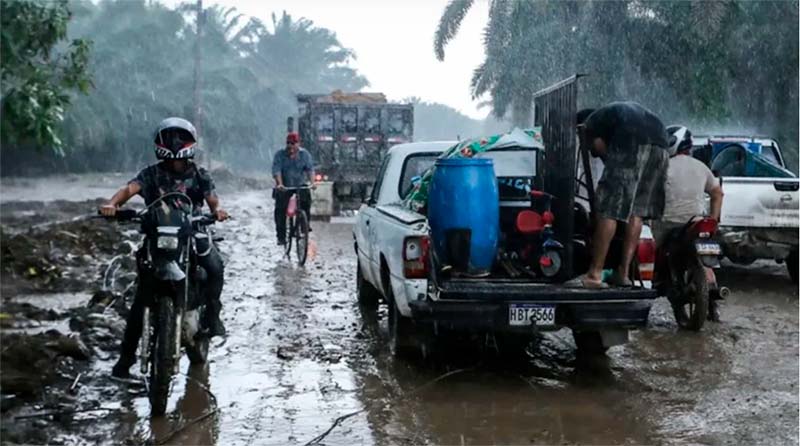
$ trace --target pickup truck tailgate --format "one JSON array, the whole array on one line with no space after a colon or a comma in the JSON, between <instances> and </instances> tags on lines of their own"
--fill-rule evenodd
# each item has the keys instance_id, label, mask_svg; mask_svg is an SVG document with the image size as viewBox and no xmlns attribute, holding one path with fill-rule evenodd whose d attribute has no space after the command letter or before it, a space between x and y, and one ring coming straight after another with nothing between
<instances>
[{"instance_id":1,"label":"pickup truck tailgate","mask_svg":"<svg viewBox=\"0 0 800 446\"><path fill-rule=\"evenodd\" d=\"M572 288L561 285L549 283L529 282L516 280L456 279L446 281L439 286L440 300L499 300L532 299L550 302L567 302L624 300L625 301L647 299L653 299L657 297L657 291L643 288L618 288L598 289Z\"/></svg>"},{"instance_id":2,"label":"pickup truck tailgate","mask_svg":"<svg viewBox=\"0 0 800 446\"><path fill-rule=\"evenodd\" d=\"M797 228L800 215L798 192L800 185L800 179L794 178L770 178L724 177L721 184L725 195L722 208L720 225L729 227L768 228Z\"/></svg>"},{"instance_id":3,"label":"pickup truck tailgate","mask_svg":"<svg viewBox=\"0 0 800 446\"><path fill-rule=\"evenodd\" d=\"M505 331L531 331L531 325L516 326L511 321L511 315L517 308L534 307L550 308L554 313L554 321L542 329L551 330L566 326L574 329L633 328L646 326L652 302L657 296L657 291L643 288L613 288L598 290L566 287L555 284L505 280L455 279L440 283L436 299L409 302L415 319L436 321L455 328L486 329Z\"/></svg>"}]
</instances>

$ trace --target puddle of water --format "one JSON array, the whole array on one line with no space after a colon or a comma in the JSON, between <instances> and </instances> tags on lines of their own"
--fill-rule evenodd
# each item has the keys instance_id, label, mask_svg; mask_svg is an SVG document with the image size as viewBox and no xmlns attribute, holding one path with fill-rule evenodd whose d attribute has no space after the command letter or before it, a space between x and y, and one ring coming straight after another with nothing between
<instances>
[{"instance_id":1,"label":"puddle of water","mask_svg":"<svg viewBox=\"0 0 800 446\"><path fill-rule=\"evenodd\" d=\"M26 303L44 309L52 309L56 311L61 312L71 309L84 306L90 301L92 294L83 292L77 293L57 293L35 294L28 294L5 297L4 299L11 302Z\"/></svg>"}]
</instances>

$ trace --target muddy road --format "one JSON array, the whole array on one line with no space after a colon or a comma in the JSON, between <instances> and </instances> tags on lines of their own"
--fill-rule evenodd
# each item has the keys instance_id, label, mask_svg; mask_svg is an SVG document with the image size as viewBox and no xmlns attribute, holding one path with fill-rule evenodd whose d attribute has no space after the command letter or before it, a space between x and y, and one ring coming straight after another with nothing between
<instances>
[{"instance_id":1,"label":"muddy road","mask_svg":"<svg viewBox=\"0 0 800 446\"><path fill-rule=\"evenodd\" d=\"M374 314L362 314L355 300L355 264L349 220L313 224L311 256L304 269L284 260L275 240L268 192L241 189L221 186L222 202L236 219L219 226L226 265L223 317L230 335L212 347L208 366L190 370L186 357L174 386L167 417L150 420L148 403L140 385L115 383L108 378L122 321L115 311L104 310L108 335L100 341L82 337L93 351L90 360L73 364L43 392L17 400L3 415L3 441L22 443L143 443L245 445L304 445L453 444L794 444L798 443L798 294L781 264L759 263L746 268L727 265L719 280L734 291L722 308L723 324L709 324L701 334L678 332L666 300L659 300L651 313L649 329L636 332L630 345L612 348L606 359L586 363L575 358L573 341L566 331L547 335L528 357L516 363L503 362L472 347L458 348L432 363L411 363L392 359L386 345L385 308ZM65 334L85 327L66 318L87 305L109 261L118 253L110 248L89 264L85 289L59 293L46 287L34 290L3 289L3 314L18 311L23 302L31 323L3 328L4 346L11 335L58 330ZM4 184L2 202L4 232L26 231L32 219L68 219L80 213L112 186L87 186L78 179L63 198L82 202L78 205L33 203L23 184ZM70 400L73 407L103 409L64 416L35 417L48 408L44 394L67 394L76 373L82 374ZM35 308L54 309L55 313L36 313Z\"/></svg>"}]
</instances>

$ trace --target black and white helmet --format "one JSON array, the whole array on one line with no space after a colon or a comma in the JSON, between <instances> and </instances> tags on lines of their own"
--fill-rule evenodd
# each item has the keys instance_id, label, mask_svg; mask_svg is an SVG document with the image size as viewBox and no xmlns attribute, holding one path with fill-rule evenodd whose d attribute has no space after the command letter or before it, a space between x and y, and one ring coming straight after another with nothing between
<instances>
[{"instance_id":1,"label":"black and white helmet","mask_svg":"<svg viewBox=\"0 0 800 446\"><path fill-rule=\"evenodd\" d=\"M197 135L195 127L188 121L184 119L175 117L170 117L160 122L155 132L154 138L155 148L155 154L158 159L188 159L194 157L195 149L197 142Z\"/></svg>"},{"instance_id":2,"label":"black and white helmet","mask_svg":"<svg viewBox=\"0 0 800 446\"><path fill-rule=\"evenodd\" d=\"M670 156L674 156L679 153L691 149L693 143L691 131L687 127L678 125L673 125L666 128L669 136L669 144L668 151Z\"/></svg>"}]
</instances>

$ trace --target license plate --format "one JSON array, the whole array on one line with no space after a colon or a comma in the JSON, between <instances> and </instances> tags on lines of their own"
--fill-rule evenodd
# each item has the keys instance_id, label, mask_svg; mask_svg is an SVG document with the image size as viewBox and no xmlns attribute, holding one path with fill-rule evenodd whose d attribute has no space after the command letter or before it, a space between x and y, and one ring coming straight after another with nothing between
<instances>
[{"instance_id":1,"label":"license plate","mask_svg":"<svg viewBox=\"0 0 800 446\"><path fill-rule=\"evenodd\" d=\"M721 255L721 249L718 243L703 242L699 242L695 244L696 251L698 255Z\"/></svg>"},{"instance_id":2,"label":"license plate","mask_svg":"<svg viewBox=\"0 0 800 446\"><path fill-rule=\"evenodd\" d=\"M509 305L509 325L514 326L534 325L538 327L551 327L555 325L555 306L551 305L525 304L512 304Z\"/></svg>"}]
</instances>

